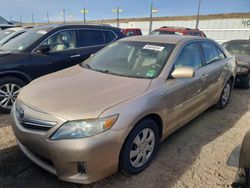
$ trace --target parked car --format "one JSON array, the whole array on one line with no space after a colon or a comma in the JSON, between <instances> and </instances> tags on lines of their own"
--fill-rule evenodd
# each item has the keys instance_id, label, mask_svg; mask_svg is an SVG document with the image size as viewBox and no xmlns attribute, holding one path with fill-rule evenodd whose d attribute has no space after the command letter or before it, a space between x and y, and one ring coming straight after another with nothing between
<instances>
[{"instance_id":1,"label":"parked car","mask_svg":"<svg viewBox=\"0 0 250 188\"><path fill-rule=\"evenodd\" d=\"M137 36L142 35L141 29L137 28L126 28L122 29L123 34L126 36Z\"/></svg>"},{"instance_id":2,"label":"parked car","mask_svg":"<svg viewBox=\"0 0 250 188\"><path fill-rule=\"evenodd\" d=\"M250 188L250 131L248 131L245 136L243 140L240 152L239 163L239 168L236 177L236 179L232 186L234 188Z\"/></svg>"},{"instance_id":3,"label":"parked car","mask_svg":"<svg viewBox=\"0 0 250 188\"><path fill-rule=\"evenodd\" d=\"M66 68L80 63L109 43L123 37L123 34L120 29L107 26L97 25L48 25L46 26L36 27L19 36L0 47L0 111L5 113L9 112L21 87L25 85L35 78Z\"/></svg>"},{"instance_id":4,"label":"parked car","mask_svg":"<svg viewBox=\"0 0 250 188\"><path fill-rule=\"evenodd\" d=\"M16 25L8 21L2 17L0 15L0 31L8 28L16 27Z\"/></svg>"},{"instance_id":5,"label":"parked car","mask_svg":"<svg viewBox=\"0 0 250 188\"><path fill-rule=\"evenodd\" d=\"M82 64L37 79L22 89L12 109L12 128L21 149L31 160L44 169L56 175L62 180L79 183L92 183L113 174L119 169L123 172L130 174L136 174L144 170L152 162L160 142L174 131L182 126L214 104L219 108L224 108L228 103L235 76L235 58L227 55L223 48L213 41L209 39L198 37L176 36L164 35L166 36L147 36L127 37L111 44L92 56Z\"/></svg>"},{"instance_id":6,"label":"parked car","mask_svg":"<svg viewBox=\"0 0 250 188\"><path fill-rule=\"evenodd\" d=\"M28 30L21 27L12 27L14 28L10 28L5 30L0 31L0 46L4 45L4 44L20 35L26 32Z\"/></svg>"},{"instance_id":7,"label":"parked car","mask_svg":"<svg viewBox=\"0 0 250 188\"><path fill-rule=\"evenodd\" d=\"M179 27L171 26L173 27L164 26L162 27L161 27L151 32L150 35L160 35L164 34L181 35L188 35L195 36L206 37L205 33L204 32L197 29L193 29L184 27Z\"/></svg>"},{"instance_id":8,"label":"parked car","mask_svg":"<svg viewBox=\"0 0 250 188\"><path fill-rule=\"evenodd\" d=\"M233 40L231 41L230 41L223 43L223 45L227 50L230 54L236 57L237 67L236 85L240 86L247 89L250 87L250 40Z\"/></svg>"}]
</instances>

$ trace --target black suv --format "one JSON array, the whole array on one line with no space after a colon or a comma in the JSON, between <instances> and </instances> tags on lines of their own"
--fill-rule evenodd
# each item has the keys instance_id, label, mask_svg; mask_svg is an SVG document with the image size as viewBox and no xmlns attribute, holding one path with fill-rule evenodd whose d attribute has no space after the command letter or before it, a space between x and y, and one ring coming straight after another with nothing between
<instances>
[{"instance_id":1,"label":"black suv","mask_svg":"<svg viewBox=\"0 0 250 188\"><path fill-rule=\"evenodd\" d=\"M119 28L116 28L105 25L65 25L47 25L34 28L3 45L0 49L0 111L4 113L8 113L12 106L20 89L32 80L43 75L50 73L78 64L87 59L90 55L95 53L108 44L118 39L123 37L123 34Z\"/></svg>"}]
</instances>

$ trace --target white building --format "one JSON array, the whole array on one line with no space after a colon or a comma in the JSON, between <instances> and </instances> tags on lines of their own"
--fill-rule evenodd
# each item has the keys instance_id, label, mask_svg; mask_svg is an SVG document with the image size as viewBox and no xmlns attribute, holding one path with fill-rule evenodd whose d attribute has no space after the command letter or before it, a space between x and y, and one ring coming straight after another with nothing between
<instances>
[{"instance_id":1,"label":"white building","mask_svg":"<svg viewBox=\"0 0 250 188\"><path fill-rule=\"evenodd\" d=\"M237 14L226 14L208 15L204 15L200 16L199 29L203 31L208 37L213 39L221 43L229 40L238 39L250 39L250 13L241 13ZM182 16L178 17L155 17L153 20L153 30L162 26L180 26L185 27L194 28L196 23L196 16ZM149 18L133 18L129 19L120 19L120 28L140 28L144 34L148 34L149 30ZM110 20L97 21L98 23L102 23L109 24L113 26L117 26L116 19Z\"/></svg>"}]
</instances>

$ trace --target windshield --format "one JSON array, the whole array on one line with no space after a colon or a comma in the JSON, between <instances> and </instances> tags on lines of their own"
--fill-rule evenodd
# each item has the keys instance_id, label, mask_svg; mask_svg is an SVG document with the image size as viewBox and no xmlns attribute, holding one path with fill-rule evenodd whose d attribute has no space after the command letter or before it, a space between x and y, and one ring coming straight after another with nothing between
<instances>
[{"instance_id":1,"label":"windshield","mask_svg":"<svg viewBox=\"0 0 250 188\"><path fill-rule=\"evenodd\" d=\"M245 42L243 43L229 43L224 45L224 46L228 51L231 54L235 54L250 55L250 42Z\"/></svg>"},{"instance_id":2,"label":"windshield","mask_svg":"<svg viewBox=\"0 0 250 188\"><path fill-rule=\"evenodd\" d=\"M0 41L4 39L8 36L14 32L14 30L3 30L1 31L0 32Z\"/></svg>"},{"instance_id":3,"label":"windshield","mask_svg":"<svg viewBox=\"0 0 250 188\"><path fill-rule=\"evenodd\" d=\"M18 36L12 40L2 46L1 47L0 49L3 50L18 51L22 51L24 50L35 42L48 32L47 30L40 28L34 28L36 29L32 29L23 34Z\"/></svg>"},{"instance_id":4,"label":"windshield","mask_svg":"<svg viewBox=\"0 0 250 188\"><path fill-rule=\"evenodd\" d=\"M151 43L147 42L143 42L119 41L121 42L116 42L108 46L92 57L88 64L83 64L84 67L97 71L103 72L109 74L114 74L120 76L139 78L153 78L159 75L165 64L175 45L173 44Z\"/></svg>"}]
</instances>

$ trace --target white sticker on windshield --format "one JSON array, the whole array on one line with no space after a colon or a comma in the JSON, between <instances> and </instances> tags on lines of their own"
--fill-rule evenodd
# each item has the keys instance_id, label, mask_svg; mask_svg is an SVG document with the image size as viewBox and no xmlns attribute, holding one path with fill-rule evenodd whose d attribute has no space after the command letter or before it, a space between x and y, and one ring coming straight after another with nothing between
<instances>
[{"instance_id":1,"label":"white sticker on windshield","mask_svg":"<svg viewBox=\"0 0 250 188\"><path fill-rule=\"evenodd\" d=\"M36 32L39 34L43 34L44 36L47 32L48 31L40 30Z\"/></svg>"},{"instance_id":2,"label":"white sticker on windshield","mask_svg":"<svg viewBox=\"0 0 250 188\"><path fill-rule=\"evenodd\" d=\"M142 48L145 49L157 51L162 51L165 47L154 45L146 45Z\"/></svg>"}]
</instances>

